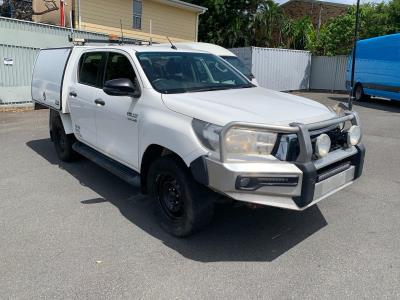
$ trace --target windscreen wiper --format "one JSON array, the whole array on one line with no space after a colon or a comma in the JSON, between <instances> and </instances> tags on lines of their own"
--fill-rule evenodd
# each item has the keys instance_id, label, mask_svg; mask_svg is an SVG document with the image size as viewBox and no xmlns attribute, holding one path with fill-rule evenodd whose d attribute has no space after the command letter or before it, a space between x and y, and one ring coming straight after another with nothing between
<instances>
[{"instance_id":1,"label":"windscreen wiper","mask_svg":"<svg viewBox=\"0 0 400 300\"><path fill-rule=\"evenodd\" d=\"M256 86L252 84L244 84L246 85L233 86L232 88L236 89L243 88L251 88Z\"/></svg>"},{"instance_id":2,"label":"windscreen wiper","mask_svg":"<svg viewBox=\"0 0 400 300\"><path fill-rule=\"evenodd\" d=\"M215 87L210 87L198 88L190 89L189 91L193 92L208 91L224 90L231 89L234 87L232 86L213 86Z\"/></svg>"},{"instance_id":3,"label":"windscreen wiper","mask_svg":"<svg viewBox=\"0 0 400 300\"><path fill-rule=\"evenodd\" d=\"M182 93L186 93L189 91L185 89L171 89L169 90L165 90L159 91L163 94L171 94Z\"/></svg>"}]
</instances>

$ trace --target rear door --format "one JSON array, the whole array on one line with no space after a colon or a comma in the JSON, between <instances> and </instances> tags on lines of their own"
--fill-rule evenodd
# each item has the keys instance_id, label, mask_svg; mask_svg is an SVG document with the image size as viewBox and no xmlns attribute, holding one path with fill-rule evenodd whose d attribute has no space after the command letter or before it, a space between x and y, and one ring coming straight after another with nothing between
<instances>
[{"instance_id":1,"label":"rear door","mask_svg":"<svg viewBox=\"0 0 400 300\"><path fill-rule=\"evenodd\" d=\"M97 96L102 101L103 105L97 107L96 120L98 142L98 146L101 151L116 160L137 170L138 168L138 128L140 108L140 100L129 96L113 96L106 94L102 89ZM106 66L104 82L112 79L129 78L134 84L137 73L131 60L128 54L123 51L114 50L109 52Z\"/></svg>"},{"instance_id":2,"label":"rear door","mask_svg":"<svg viewBox=\"0 0 400 300\"><path fill-rule=\"evenodd\" d=\"M69 106L70 109L74 132L79 140L94 147L97 147L96 116L97 105L98 99L102 86L104 70L107 54L106 52L96 51L84 52L79 60L79 64L76 69L77 74L76 79L70 87L68 92Z\"/></svg>"}]
</instances>

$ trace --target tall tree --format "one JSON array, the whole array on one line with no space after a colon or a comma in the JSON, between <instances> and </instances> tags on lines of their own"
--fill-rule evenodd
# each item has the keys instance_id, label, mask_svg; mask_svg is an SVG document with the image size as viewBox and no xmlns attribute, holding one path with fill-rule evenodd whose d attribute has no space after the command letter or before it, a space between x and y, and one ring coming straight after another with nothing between
<instances>
[{"instance_id":1,"label":"tall tree","mask_svg":"<svg viewBox=\"0 0 400 300\"><path fill-rule=\"evenodd\" d=\"M345 14L331 19L321 27L318 38L310 18L306 17L296 20L288 19L283 13L281 7L272 0L190 0L190 2L207 7L208 11L200 17L199 36L200 41L214 43L228 48L233 47L255 46L268 47L280 47L311 50L314 54L329 55L343 54L347 55L351 50L353 43L355 16L355 7L351 6ZM400 32L400 0L390 0L386 3L369 3L361 5L360 39Z\"/></svg>"},{"instance_id":2,"label":"tall tree","mask_svg":"<svg viewBox=\"0 0 400 300\"><path fill-rule=\"evenodd\" d=\"M279 30L279 24L282 14L280 7L272 0L229 0L225 1L221 0L193 0L189 2L207 7L208 11L200 17L199 36L199 40L218 44L226 47L253 46L264 46L271 45L271 39Z\"/></svg>"},{"instance_id":3,"label":"tall tree","mask_svg":"<svg viewBox=\"0 0 400 300\"><path fill-rule=\"evenodd\" d=\"M284 23L284 15L282 9L272 0L268 0L264 1L258 1L260 2L253 15L249 23L250 31L251 35L250 40L251 45L256 46L276 47L279 46L281 34L281 29Z\"/></svg>"},{"instance_id":4,"label":"tall tree","mask_svg":"<svg viewBox=\"0 0 400 300\"><path fill-rule=\"evenodd\" d=\"M284 26L283 25L282 32L283 37L282 42L282 46L286 48L292 49L305 50L313 50L316 39L316 31L309 16L307 16L296 20L285 19Z\"/></svg>"},{"instance_id":5,"label":"tall tree","mask_svg":"<svg viewBox=\"0 0 400 300\"><path fill-rule=\"evenodd\" d=\"M400 32L400 0L393 0L387 3L378 3L380 4L369 3L361 5L360 10L360 24L359 37L362 39L391 34ZM329 55L335 55L340 54L345 55L349 54L353 45L355 17L355 6L349 8L346 14L333 19L323 26L321 33L321 39L314 44L314 51L316 54Z\"/></svg>"}]
</instances>

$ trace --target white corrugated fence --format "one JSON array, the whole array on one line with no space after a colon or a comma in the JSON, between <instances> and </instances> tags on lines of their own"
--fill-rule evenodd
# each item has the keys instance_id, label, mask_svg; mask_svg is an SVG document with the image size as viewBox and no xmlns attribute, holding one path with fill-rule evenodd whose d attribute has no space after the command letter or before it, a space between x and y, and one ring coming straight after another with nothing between
<instances>
[{"instance_id":1,"label":"white corrugated fence","mask_svg":"<svg viewBox=\"0 0 400 300\"><path fill-rule=\"evenodd\" d=\"M281 91L297 90L308 89L311 69L311 55L309 51L304 51L285 49L250 47L245 48L237 48L229 49L244 61L247 66L251 68L252 72L255 76L260 86L271 89Z\"/></svg>"},{"instance_id":2,"label":"white corrugated fence","mask_svg":"<svg viewBox=\"0 0 400 300\"><path fill-rule=\"evenodd\" d=\"M347 63L348 59L347 56L313 56L311 66L310 89L317 89L335 91L342 91L346 90L346 77Z\"/></svg>"},{"instance_id":3,"label":"white corrugated fence","mask_svg":"<svg viewBox=\"0 0 400 300\"><path fill-rule=\"evenodd\" d=\"M300 90L309 89L339 91L345 91L347 56L335 56L331 57L321 56L311 56L310 52L297 50L253 47L245 47L243 48L232 48L231 51L237 55L254 74L260 86L271 89L281 91Z\"/></svg>"}]
</instances>

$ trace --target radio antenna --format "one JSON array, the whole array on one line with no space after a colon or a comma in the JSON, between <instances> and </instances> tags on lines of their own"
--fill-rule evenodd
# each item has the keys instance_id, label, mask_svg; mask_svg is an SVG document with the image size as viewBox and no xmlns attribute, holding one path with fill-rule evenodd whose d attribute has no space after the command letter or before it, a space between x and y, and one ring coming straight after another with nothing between
<instances>
[{"instance_id":1,"label":"radio antenna","mask_svg":"<svg viewBox=\"0 0 400 300\"><path fill-rule=\"evenodd\" d=\"M124 36L122 26L122 21L120 18L120 24L121 38L122 44L124 44Z\"/></svg>"},{"instance_id":2,"label":"radio antenna","mask_svg":"<svg viewBox=\"0 0 400 300\"><path fill-rule=\"evenodd\" d=\"M70 24L71 36L71 40L75 39L74 38L74 31L73 26L72 15L72 11L70 11Z\"/></svg>"},{"instance_id":3,"label":"radio antenna","mask_svg":"<svg viewBox=\"0 0 400 300\"><path fill-rule=\"evenodd\" d=\"M171 44L171 48L175 50L177 50L177 48L172 42L169 38L168 36L166 37L170 44Z\"/></svg>"},{"instance_id":4,"label":"radio antenna","mask_svg":"<svg viewBox=\"0 0 400 300\"><path fill-rule=\"evenodd\" d=\"M150 44L151 47L153 43L152 40L152 21L150 18L149 25L149 29L150 41L149 45Z\"/></svg>"}]
</instances>

